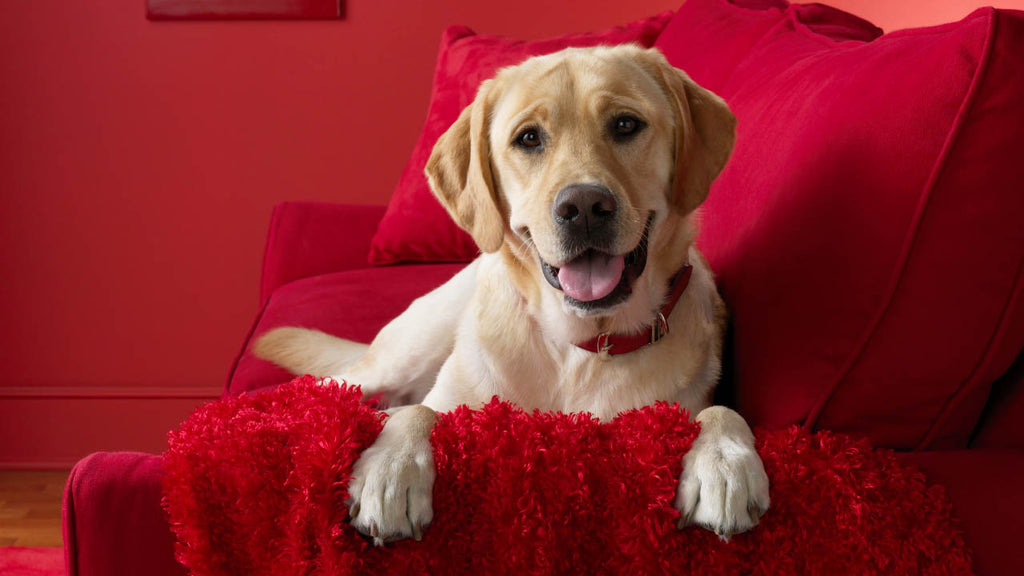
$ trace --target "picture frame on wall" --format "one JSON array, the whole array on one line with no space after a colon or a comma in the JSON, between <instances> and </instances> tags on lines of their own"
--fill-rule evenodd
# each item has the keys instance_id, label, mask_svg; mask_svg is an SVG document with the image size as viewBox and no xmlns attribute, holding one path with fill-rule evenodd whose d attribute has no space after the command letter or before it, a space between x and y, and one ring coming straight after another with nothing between
<instances>
[{"instance_id":1,"label":"picture frame on wall","mask_svg":"<svg viewBox=\"0 0 1024 576\"><path fill-rule=\"evenodd\" d=\"M344 0L147 0L147 18L151 20L235 19L339 19L344 17Z\"/></svg>"}]
</instances>

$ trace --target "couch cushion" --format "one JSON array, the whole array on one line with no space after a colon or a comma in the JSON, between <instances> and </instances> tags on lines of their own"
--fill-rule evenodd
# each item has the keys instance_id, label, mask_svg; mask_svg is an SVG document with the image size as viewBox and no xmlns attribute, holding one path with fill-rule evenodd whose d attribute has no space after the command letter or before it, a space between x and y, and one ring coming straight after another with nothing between
<instances>
[{"instance_id":1,"label":"couch cushion","mask_svg":"<svg viewBox=\"0 0 1024 576\"><path fill-rule=\"evenodd\" d=\"M736 151L705 204L700 244L717 275L734 320L738 405L755 425L780 426L796 422L870 437L877 445L902 448L965 445L993 380L1006 369L1024 343L1024 309L1012 305L1022 289L1024 174L1024 76L1019 74L1019 55L1024 52L1024 14L1012 11L979 10L960 22L938 27L895 32L870 41L871 31L834 10L804 6L760 10L719 0L690 0L710 14L728 13L748 51L722 65L733 68L712 74L717 46L729 44L727 28L713 38L676 36L659 41L672 63L694 69L708 68L707 76L739 118Z\"/></svg>"},{"instance_id":2,"label":"couch cushion","mask_svg":"<svg viewBox=\"0 0 1024 576\"><path fill-rule=\"evenodd\" d=\"M287 372L252 355L250 349L253 339L267 330L280 326L298 326L318 329L348 339L368 343L385 324L400 313L416 298L444 283L462 268L463 264L433 264L360 269L306 278L285 285L274 291L260 313L229 378L226 395L234 395L287 382L293 378Z\"/></svg>"},{"instance_id":3,"label":"couch cushion","mask_svg":"<svg viewBox=\"0 0 1024 576\"><path fill-rule=\"evenodd\" d=\"M430 191L424 173L424 168L437 139L457 118L462 109L472 102L480 83L494 75L498 69L518 63L532 56L550 53L571 46L632 43L651 46L672 14L666 13L596 33L567 35L551 39L527 42L503 37L480 35L463 26L450 26L443 34L438 56L429 110L425 124L372 242L369 259L372 264L389 264L401 261L470 261L480 252L472 239L454 224Z\"/></svg>"}]
</instances>

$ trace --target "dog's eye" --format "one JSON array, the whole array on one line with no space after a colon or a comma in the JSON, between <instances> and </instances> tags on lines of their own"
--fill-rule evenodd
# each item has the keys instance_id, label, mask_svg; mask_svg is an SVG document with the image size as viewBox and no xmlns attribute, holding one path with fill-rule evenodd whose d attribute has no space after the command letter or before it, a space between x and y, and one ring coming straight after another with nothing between
<instances>
[{"instance_id":1,"label":"dog's eye","mask_svg":"<svg viewBox=\"0 0 1024 576\"><path fill-rule=\"evenodd\" d=\"M632 116L624 115L613 119L611 125L611 132L613 137L618 141L623 141L628 139L640 132L646 125L640 120Z\"/></svg>"},{"instance_id":2,"label":"dog's eye","mask_svg":"<svg viewBox=\"0 0 1024 576\"><path fill-rule=\"evenodd\" d=\"M542 145L541 135L537 129L527 129L520 133L515 140L515 145L525 149L535 149Z\"/></svg>"}]
</instances>

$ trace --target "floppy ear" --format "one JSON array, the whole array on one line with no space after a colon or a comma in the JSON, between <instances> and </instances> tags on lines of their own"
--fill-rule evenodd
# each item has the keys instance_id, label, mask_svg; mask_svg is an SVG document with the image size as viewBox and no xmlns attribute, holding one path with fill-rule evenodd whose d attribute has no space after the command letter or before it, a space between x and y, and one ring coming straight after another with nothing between
<instances>
[{"instance_id":1,"label":"floppy ear","mask_svg":"<svg viewBox=\"0 0 1024 576\"><path fill-rule=\"evenodd\" d=\"M489 80L481 84L474 102L464 109L457 120L438 140L426 165L425 172L432 191L457 224L469 233L483 252L496 252L500 247L504 236L505 224L490 164L489 129L490 94L494 80Z\"/></svg>"},{"instance_id":2,"label":"floppy ear","mask_svg":"<svg viewBox=\"0 0 1024 576\"><path fill-rule=\"evenodd\" d=\"M736 118L722 99L694 82L686 73L672 66L657 49L649 49L646 54L654 61L660 83L673 103L676 123L675 145L676 165L673 184L674 204L684 214L693 211L706 199L711 184L723 169L732 151L735 139Z\"/></svg>"}]
</instances>

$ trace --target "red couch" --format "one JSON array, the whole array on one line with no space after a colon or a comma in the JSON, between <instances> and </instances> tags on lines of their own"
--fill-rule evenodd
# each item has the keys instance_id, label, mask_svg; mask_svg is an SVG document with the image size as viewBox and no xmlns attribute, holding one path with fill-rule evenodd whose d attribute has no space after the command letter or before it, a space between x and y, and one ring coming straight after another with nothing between
<instances>
[{"instance_id":1,"label":"red couch","mask_svg":"<svg viewBox=\"0 0 1024 576\"><path fill-rule=\"evenodd\" d=\"M475 253L471 241L452 225L427 193L421 172L426 152L472 95L477 83L503 64L570 45L631 41L659 47L672 62L727 100L739 119L737 150L704 207L700 245L715 271L733 318L720 400L736 405L754 426L772 428L794 424L869 438L876 446L894 449L947 490L980 574L1024 574L1024 551L1015 540L1024 525L1024 333L1024 193L1024 81L1017 72L1019 54L1024 53L1024 13L984 9L955 24L885 35L865 21L822 5L788 5L782 0L690 0L677 11L600 33L526 43L477 35L462 26L449 29L443 38L428 121L389 207L285 203L275 209L269 232L260 293L262 308L248 339L275 325L306 325L365 342L414 298L445 281ZM173 558L173 538L160 507L160 456L129 453L98 453L83 459L74 469L65 494L65 543L69 575L184 574ZM289 375L249 355L246 341L225 387L225 397L280 384Z\"/></svg>"}]
</instances>

